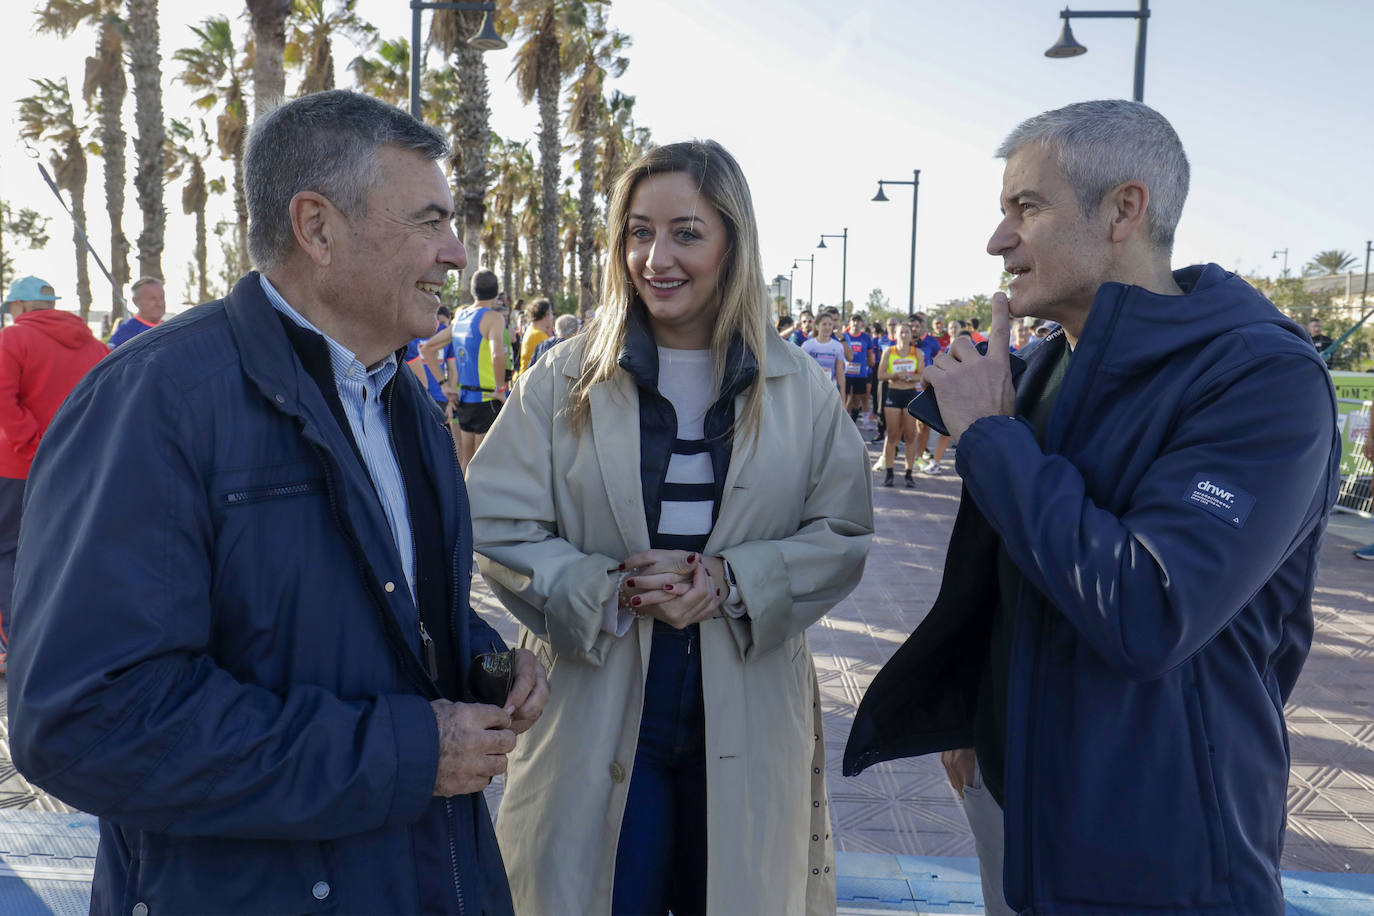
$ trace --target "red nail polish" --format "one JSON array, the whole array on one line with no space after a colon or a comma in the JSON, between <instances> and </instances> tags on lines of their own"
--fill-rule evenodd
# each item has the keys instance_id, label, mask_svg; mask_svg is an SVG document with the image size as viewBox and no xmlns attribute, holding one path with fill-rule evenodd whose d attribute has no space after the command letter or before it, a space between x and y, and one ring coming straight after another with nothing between
<instances>
[{"instance_id":1,"label":"red nail polish","mask_svg":"<svg viewBox=\"0 0 1374 916\"><path fill-rule=\"evenodd\" d=\"M640 596L635 596L631 598L631 602L632 606L638 606L642 603Z\"/></svg>"},{"instance_id":2,"label":"red nail polish","mask_svg":"<svg viewBox=\"0 0 1374 916\"><path fill-rule=\"evenodd\" d=\"M720 589L718 587L715 591L716 596L719 597L721 593Z\"/></svg>"},{"instance_id":3,"label":"red nail polish","mask_svg":"<svg viewBox=\"0 0 1374 916\"><path fill-rule=\"evenodd\" d=\"M620 563L618 567L619 571L625 571L626 567L624 563Z\"/></svg>"},{"instance_id":4,"label":"red nail polish","mask_svg":"<svg viewBox=\"0 0 1374 916\"><path fill-rule=\"evenodd\" d=\"M694 553L688 555L687 562L690 563L694 563L698 556Z\"/></svg>"},{"instance_id":5,"label":"red nail polish","mask_svg":"<svg viewBox=\"0 0 1374 916\"><path fill-rule=\"evenodd\" d=\"M626 580L626 586L631 587L635 587L635 580L632 578Z\"/></svg>"},{"instance_id":6,"label":"red nail polish","mask_svg":"<svg viewBox=\"0 0 1374 916\"><path fill-rule=\"evenodd\" d=\"M673 585L669 584L663 587L666 592L672 592L674 589Z\"/></svg>"}]
</instances>

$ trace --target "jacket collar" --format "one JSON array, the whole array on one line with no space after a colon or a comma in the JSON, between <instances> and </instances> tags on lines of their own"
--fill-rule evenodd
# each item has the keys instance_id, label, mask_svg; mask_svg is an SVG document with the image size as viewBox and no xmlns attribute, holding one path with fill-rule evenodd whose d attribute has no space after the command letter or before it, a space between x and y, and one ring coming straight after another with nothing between
<instances>
[{"instance_id":1,"label":"jacket collar","mask_svg":"<svg viewBox=\"0 0 1374 916\"><path fill-rule=\"evenodd\" d=\"M636 300L628 313L626 338L618 362L640 387L657 391L659 369L657 345L641 304ZM737 334L732 337L726 353L726 364L720 398L732 398L749 387L758 376L758 363L754 355Z\"/></svg>"}]
</instances>

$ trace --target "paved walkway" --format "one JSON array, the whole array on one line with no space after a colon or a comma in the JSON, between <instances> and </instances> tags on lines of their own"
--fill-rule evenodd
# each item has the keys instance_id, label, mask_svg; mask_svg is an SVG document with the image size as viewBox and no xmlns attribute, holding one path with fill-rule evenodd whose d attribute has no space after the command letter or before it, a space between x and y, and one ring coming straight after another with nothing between
<instances>
[{"instance_id":1,"label":"paved walkway","mask_svg":"<svg viewBox=\"0 0 1374 916\"><path fill-rule=\"evenodd\" d=\"M935 756L875 766L854 780L839 775L842 753L856 707L873 676L919 622L935 597L959 492L959 480L948 471L943 476L917 476L917 489L875 487L877 532L864 577L856 591L810 631L822 693L832 818L838 851L881 855L841 857L841 887L877 872L930 869L930 862L905 857L970 857L974 850L965 820ZM1350 551L1374 540L1374 522L1335 515L1322 558L1316 597L1317 631L1311 655L1287 711L1292 753L1288 830L1282 868L1296 872L1360 873L1360 887L1374 871L1374 671L1374 563L1355 560ZM28 785L9 763L3 683L0 678L0 809L61 812L70 810ZM479 583L473 599L505 635L513 636L514 624ZM947 902L922 904L921 912L978 912L978 905L954 906ZM967 884L968 860L947 859L946 868ZM915 904L873 900L874 911L915 910ZM499 804L500 782L488 791L493 804Z\"/></svg>"}]
</instances>

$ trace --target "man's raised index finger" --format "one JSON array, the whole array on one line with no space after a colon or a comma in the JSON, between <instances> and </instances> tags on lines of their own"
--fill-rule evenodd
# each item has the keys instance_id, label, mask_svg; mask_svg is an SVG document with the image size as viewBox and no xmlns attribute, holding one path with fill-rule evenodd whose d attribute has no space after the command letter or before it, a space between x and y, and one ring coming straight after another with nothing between
<instances>
[{"instance_id":1,"label":"man's raised index finger","mask_svg":"<svg viewBox=\"0 0 1374 916\"><path fill-rule=\"evenodd\" d=\"M1009 300L1004 292L999 291L993 295L991 303L992 316L988 340L988 353L992 355L994 351L1004 357L1008 356L1010 352L1010 307Z\"/></svg>"}]
</instances>

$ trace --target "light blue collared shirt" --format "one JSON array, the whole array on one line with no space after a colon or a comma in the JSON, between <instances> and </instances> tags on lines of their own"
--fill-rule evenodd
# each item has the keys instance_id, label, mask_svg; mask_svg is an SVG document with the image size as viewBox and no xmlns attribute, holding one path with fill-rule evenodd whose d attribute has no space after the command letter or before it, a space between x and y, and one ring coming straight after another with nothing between
<instances>
[{"instance_id":1,"label":"light blue collared shirt","mask_svg":"<svg viewBox=\"0 0 1374 916\"><path fill-rule=\"evenodd\" d=\"M355 354L318 329L287 302L265 276L259 275L262 288L273 306L297 325L322 336L327 343L336 387L355 442L361 455L390 527L412 598L415 596L414 548L404 484L392 443L382 391L395 375L398 367L394 352L371 368L363 366Z\"/></svg>"}]
</instances>

